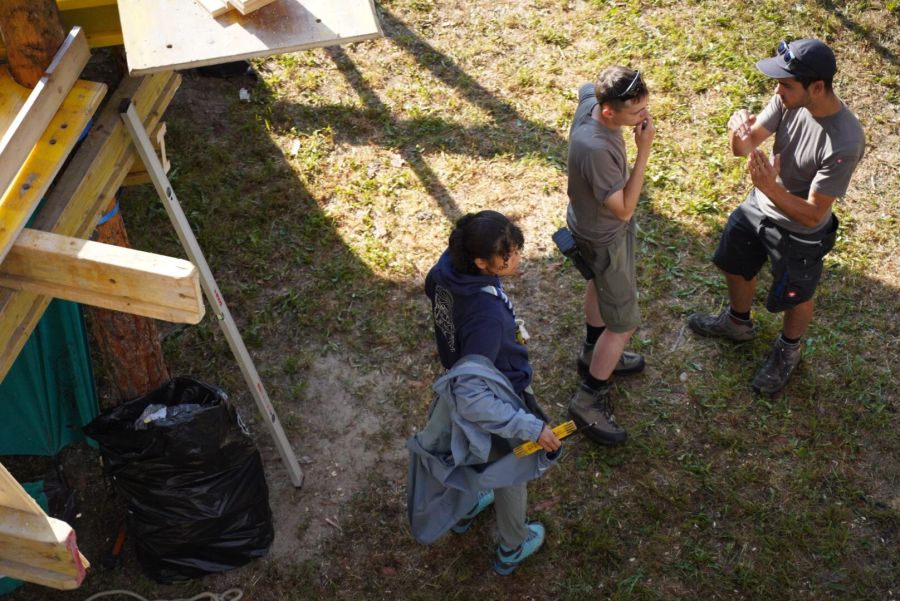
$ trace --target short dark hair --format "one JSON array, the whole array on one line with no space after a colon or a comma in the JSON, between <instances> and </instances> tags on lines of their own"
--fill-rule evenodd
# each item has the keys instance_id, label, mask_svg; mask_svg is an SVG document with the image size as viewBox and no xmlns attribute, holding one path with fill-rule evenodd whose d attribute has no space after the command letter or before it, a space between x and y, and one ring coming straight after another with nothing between
<instances>
[{"instance_id":1,"label":"short dark hair","mask_svg":"<svg viewBox=\"0 0 900 601\"><path fill-rule=\"evenodd\" d=\"M813 83L817 81L821 81L824 83L825 91L829 93L833 91L833 78L809 77L795 76L795 79L806 89Z\"/></svg>"},{"instance_id":2,"label":"short dark hair","mask_svg":"<svg viewBox=\"0 0 900 601\"><path fill-rule=\"evenodd\" d=\"M459 273L477 274L481 273L475 262L476 257L488 261L499 255L506 262L514 251L524 246L524 237L522 231L503 214L489 209L476 213L468 213L457 221L449 239L449 252L454 269Z\"/></svg>"},{"instance_id":3,"label":"short dark hair","mask_svg":"<svg viewBox=\"0 0 900 601\"><path fill-rule=\"evenodd\" d=\"M616 110L622 110L627 100L645 98L649 93L649 89L638 71L625 67L617 65L605 68L598 76L594 84L595 94L599 105L609 104ZM627 97L622 98L627 90Z\"/></svg>"}]
</instances>

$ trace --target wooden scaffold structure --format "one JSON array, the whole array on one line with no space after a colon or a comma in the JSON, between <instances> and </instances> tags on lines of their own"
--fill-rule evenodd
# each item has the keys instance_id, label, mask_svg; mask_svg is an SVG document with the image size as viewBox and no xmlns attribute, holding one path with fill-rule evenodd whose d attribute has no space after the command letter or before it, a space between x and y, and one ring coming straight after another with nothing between
<instances>
[{"instance_id":1,"label":"wooden scaffold structure","mask_svg":"<svg viewBox=\"0 0 900 601\"><path fill-rule=\"evenodd\" d=\"M94 337L102 341L127 340L139 358L113 377L124 400L151 391L168 378L153 319L196 325L205 316L204 293L223 329L294 486L302 485L303 475L239 334L234 342L227 328L231 318L186 221L172 221L191 261L130 249L121 219L97 227L101 217L116 206L115 194L122 185L152 181L171 216L181 210L167 180L163 115L182 81L175 70L373 38L382 35L371 0L272 0L266 1L170 0L3 0L0 4L0 25L6 64L0 64L0 326L0 382L4 378L53 297L69 300L105 310L108 321ZM0 463L0 574L60 589L78 588L90 564L77 548L74 531L67 523L48 517ZM111 94L104 84L79 79L93 48L124 43L129 73ZM90 129L79 145L79 139L91 121ZM107 349L113 355L122 355L122 349ZM97 230L97 241L87 240Z\"/></svg>"}]
</instances>

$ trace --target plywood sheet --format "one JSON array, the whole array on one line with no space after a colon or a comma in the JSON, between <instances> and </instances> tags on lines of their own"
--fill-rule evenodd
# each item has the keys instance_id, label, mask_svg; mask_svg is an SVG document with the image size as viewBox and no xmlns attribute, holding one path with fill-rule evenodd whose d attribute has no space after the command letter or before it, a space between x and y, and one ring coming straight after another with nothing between
<instances>
[{"instance_id":1,"label":"plywood sheet","mask_svg":"<svg viewBox=\"0 0 900 601\"><path fill-rule=\"evenodd\" d=\"M348 43L382 36L372 0L278 0L245 16L234 10L215 18L194 0L119 0L119 10L129 69L132 75L190 68L256 57L286 53L309 48Z\"/></svg>"}]
</instances>

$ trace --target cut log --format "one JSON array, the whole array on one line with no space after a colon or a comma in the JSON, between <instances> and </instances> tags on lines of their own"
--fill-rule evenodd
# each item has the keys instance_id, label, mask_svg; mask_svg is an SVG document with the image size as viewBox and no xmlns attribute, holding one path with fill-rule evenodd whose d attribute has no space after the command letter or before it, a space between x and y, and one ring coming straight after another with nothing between
<instances>
[{"instance_id":1,"label":"cut log","mask_svg":"<svg viewBox=\"0 0 900 601\"><path fill-rule=\"evenodd\" d=\"M68 31L75 26L79 26L84 30L88 43L91 48L114 46L121 46L123 42L117 4L116 0L57 0L56 4L59 10L61 23L64 31ZM0 58L6 58L6 48L0 43Z\"/></svg>"},{"instance_id":2,"label":"cut log","mask_svg":"<svg viewBox=\"0 0 900 601\"><path fill-rule=\"evenodd\" d=\"M0 29L5 45L8 49L7 58L13 78L21 85L29 89L34 88L44 74L66 37L55 0L3 0L0 4Z\"/></svg>"},{"instance_id":3,"label":"cut log","mask_svg":"<svg viewBox=\"0 0 900 601\"><path fill-rule=\"evenodd\" d=\"M150 319L136 315L91 307L87 312L89 325L107 375L116 393L112 405L144 395L162 386L169 378L156 323ZM127 247L129 243L120 211L96 229L97 239L108 244ZM197 274L196 287L191 293L199 295L199 274ZM198 296L196 300L202 306L202 298Z\"/></svg>"}]
</instances>

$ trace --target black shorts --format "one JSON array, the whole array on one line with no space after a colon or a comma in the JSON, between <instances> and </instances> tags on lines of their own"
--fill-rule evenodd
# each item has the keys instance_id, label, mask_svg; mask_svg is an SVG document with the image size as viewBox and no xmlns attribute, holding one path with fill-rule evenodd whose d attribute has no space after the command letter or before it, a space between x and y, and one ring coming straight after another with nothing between
<instances>
[{"instance_id":1,"label":"black shorts","mask_svg":"<svg viewBox=\"0 0 900 601\"><path fill-rule=\"evenodd\" d=\"M745 211L742 204L729 217L713 259L714 264L727 273L741 276L750 281L756 276L768 257L774 281L767 297L766 308L772 312L780 312L812 299L823 270L823 258L833 248L838 228L838 219L833 214L829 225L811 234L798 234L779 227L768 218L755 211Z\"/></svg>"}]
</instances>

